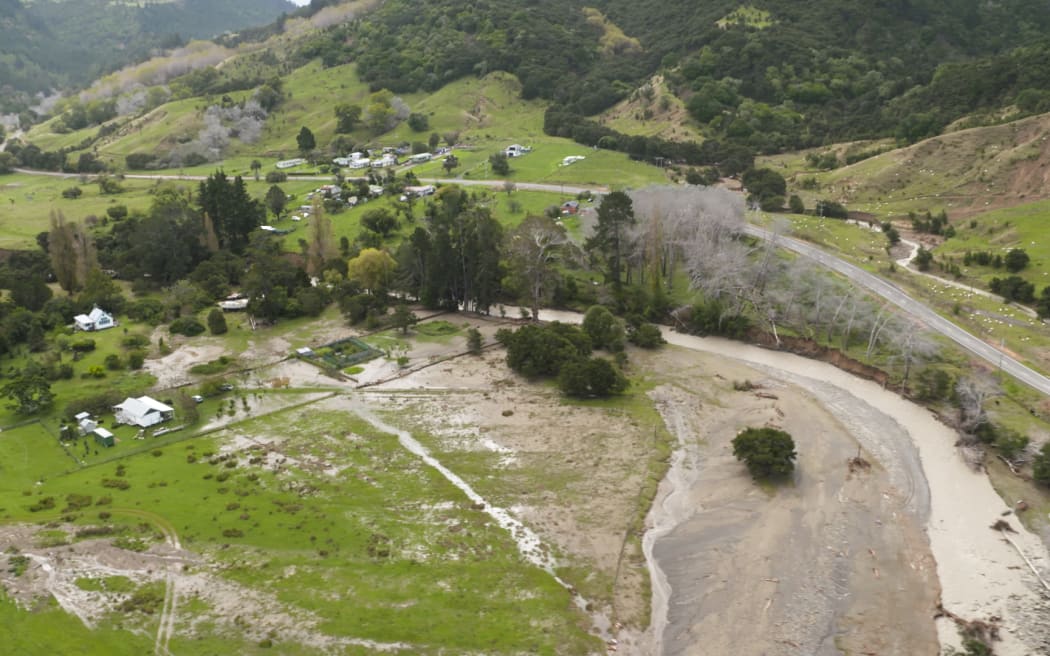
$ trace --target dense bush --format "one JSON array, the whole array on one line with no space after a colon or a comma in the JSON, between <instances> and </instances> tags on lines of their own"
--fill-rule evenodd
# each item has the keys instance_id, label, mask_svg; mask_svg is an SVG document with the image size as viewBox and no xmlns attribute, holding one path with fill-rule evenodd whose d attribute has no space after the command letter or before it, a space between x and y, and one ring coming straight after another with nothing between
<instances>
[{"instance_id":1,"label":"dense bush","mask_svg":"<svg viewBox=\"0 0 1050 656\"><path fill-rule=\"evenodd\" d=\"M180 317L172 322L169 327L169 331L174 334L179 334L191 337L202 334L207 328L193 317Z\"/></svg>"},{"instance_id":2,"label":"dense bush","mask_svg":"<svg viewBox=\"0 0 1050 656\"><path fill-rule=\"evenodd\" d=\"M658 326L650 323L642 323L628 332L628 341L633 344L642 348L652 349L660 346L666 343Z\"/></svg>"},{"instance_id":3,"label":"dense bush","mask_svg":"<svg viewBox=\"0 0 1050 656\"><path fill-rule=\"evenodd\" d=\"M625 337L623 325L607 308L601 305L596 305L589 308L585 314L582 323L582 330L590 339L593 348L603 349L613 352L623 351Z\"/></svg>"},{"instance_id":4,"label":"dense bush","mask_svg":"<svg viewBox=\"0 0 1050 656\"><path fill-rule=\"evenodd\" d=\"M85 353L95 350L96 345L94 340L89 338L83 338L75 341L70 344L70 349L75 352Z\"/></svg>"},{"instance_id":5,"label":"dense bush","mask_svg":"<svg viewBox=\"0 0 1050 656\"><path fill-rule=\"evenodd\" d=\"M145 298L130 303L126 309L126 313L131 320L152 325L158 325L164 321L166 317L166 310L164 304L159 300L151 298Z\"/></svg>"},{"instance_id":6,"label":"dense bush","mask_svg":"<svg viewBox=\"0 0 1050 656\"><path fill-rule=\"evenodd\" d=\"M98 416L112 412L113 406L124 400L125 396L116 389L92 395L75 399L69 402L63 412L63 416L69 421L73 421L75 416L82 412L88 412L93 415Z\"/></svg>"},{"instance_id":7,"label":"dense bush","mask_svg":"<svg viewBox=\"0 0 1050 656\"><path fill-rule=\"evenodd\" d=\"M217 308L213 308L209 313L207 319L209 329L212 335L217 335L225 334L228 329L226 320L223 311Z\"/></svg>"},{"instance_id":8,"label":"dense bush","mask_svg":"<svg viewBox=\"0 0 1050 656\"><path fill-rule=\"evenodd\" d=\"M607 359L592 357L587 359L580 358L569 361L562 366L557 379L559 389L568 396L580 398L605 397L623 392L628 387L628 381L616 367Z\"/></svg>"},{"instance_id":9,"label":"dense bush","mask_svg":"<svg viewBox=\"0 0 1050 656\"><path fill-rule=\"evenodd\" d=\"M1039 453L1033 461L1033 479L1039 483L1050 486L1050 442L1044 443Z\"/></svg>"},{"instance_id":10,"label":"dense bush","mask_svg":"<svg viewBox=\"0 0 1050 656\"><path fill-rule=\"evenodd\" d=\"M768 427L745 429L732 440L734 457L745 463L754 479L785 476L793 470L796 453L793 438L785 431Z\"/></svg>"},{"instance_id":11,"label":"dense bush","mask_svg":"<svg viewBox=\"0 0 1050 656\"><path fill-rule=\"evenodd\" d=\"M1034 284L1027 281L1019 276L1013 275L1004 278L992 278L989 285L992 292L1001 295L1005 301L1015 301L1023 303L1032 303L1035 299L1035 289Z\"/></svg>"}]
</instances>

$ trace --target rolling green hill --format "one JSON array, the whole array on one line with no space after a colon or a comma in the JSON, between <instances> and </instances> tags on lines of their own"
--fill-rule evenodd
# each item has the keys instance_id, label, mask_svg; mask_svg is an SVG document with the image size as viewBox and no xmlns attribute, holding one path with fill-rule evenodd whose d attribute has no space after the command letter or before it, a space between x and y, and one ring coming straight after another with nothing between
<instances>
[{"instance_id":1,"label":"rolling green hill","mask_svg":"<svg viewBox=\"0 0 1050 656\"><path fill-rule=\"evenodd\" d=\"M146 58L156 49L172 47L189 38L213 37L229 30L271 22L283 13L293 11L296 7L285 0L181 0L166 2L118 2L110 0L35 0L31 2L0 0L0 89L0 111L21 111L27 107L33 94L54 89L84 86L94 78L126 64Z\"/></svg>"}]
</instances>

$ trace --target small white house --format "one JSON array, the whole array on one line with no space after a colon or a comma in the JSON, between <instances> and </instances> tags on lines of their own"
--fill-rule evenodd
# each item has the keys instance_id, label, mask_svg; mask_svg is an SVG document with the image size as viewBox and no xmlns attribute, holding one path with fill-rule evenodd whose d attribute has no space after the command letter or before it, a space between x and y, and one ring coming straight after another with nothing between
<instances>
[{"instance_id":1,"label":"small white house","mask_svg":"<svg viewBox=\"0 0 1050 656\"><path fill-rule=\"evenodd\" d=\"M413 155L409 158L410 162L418 164L428 162L432 159L432 155L428 152L426 153L421 153Z\"/></svg>"},{"instance_id":2,"label":"small white house","mask_svg":"<svg viewBox=\"0 0 1050 656\"><path fill-rule=\"evenodd\" d=\"M173 418L175 409L147 396L137 398L129 397L123 402L113 407L117 423L133 425L146 428Z\"/></svg>"},{"instance_id":3,"label":"small white house","mask_svg":"<svg viewBox=\"0 0 1050 656\"><path fill-rule=\"evenodd\" d=\"M368 158L360 158L352 160L349 164L349 168L354 169L359 169L368 168L372 161Z\"/></svg>"},{"instance_id":4,"label":"small white house","mask_svg":"<svg viewBox=\"0 0 1050 656\"><path fill-rule=\"evenodd\" d=\"M249 304L249 298L238 298L236 299L230 299L218 302L218 306L224 311L228 312L239 311L246 311Z\"/></svg>"},{"instance_id":5,"label":"small white house","mask_svg":"<svg viewBox=\"0 0 1050 656\"><path fill-rule=\"evenodd\" d=\"M519 144L512 144L504 149L504 154L509 158L519 157L531 151L531 148L526 147Z\"/></svg>"},{"instance_id":6,"label":"small white house","mask_svg":"<svg viewBox=\"0 0 1050 656\"><path fill-rule=\"evenodd\" d=\"M382 168L396 166L398 162L396 156L390 153L382 154L382 157L378 159L373 159L370 164L372 168Z\"/></svg>"},{"instance_id":7,"label":"small white house","mask_svg":"<svg viewBox=\"0 0 1050 656\"><path fill-rule=\"evenodd\" d=\"M279 161L275 164L276 168L280 169L284 169L291 168L307 163L307 160L300 158L294 158L292 159Z\"/></svg>"},{"instance_id":8,"label":"small white house","mask_svg":"<svg viewBox=\"0 0 1050 656\"><path fill-rule=\"evenodd\" d=\"M75 316L74 319L76 329L83 331L96 331L111 328L117 325L112 316L108 313L95 306L90 313L85 315L83 314Z\"/></svg>"},{"instance_id":9,"label":"small white house","mask_svg":"<svg viewBox=\"0 0 1050 656\"><path fill-rule=\"evenodd\" d=\"M433 185L425 185L421 186L406 186L404 190L406 194L408 194L420 197L432 195L436 192L436 187Z\"/></svg>"}]
</instances>

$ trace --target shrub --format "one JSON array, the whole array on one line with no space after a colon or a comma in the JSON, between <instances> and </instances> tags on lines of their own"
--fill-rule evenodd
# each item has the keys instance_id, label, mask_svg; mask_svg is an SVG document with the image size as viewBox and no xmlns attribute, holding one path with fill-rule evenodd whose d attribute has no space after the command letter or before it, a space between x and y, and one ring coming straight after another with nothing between
<instances>
[{"instance_id":1,"label":"shrub","mask_svg":"<svg viewBox=\"0 0 1050 656\"><path fill-rule=\"evenodd\" d=\"M590 354L591 350L590 338L577 327L555 322L543 326L531 325L523 326L514 332L503 328L497 332L496 338L507 350L507 364L515 371L528 377L545 376L556 376L565 363Z\"/></svg>"},{"instance_id":2,"label":"shrub","mask_svg":"<svg viewBox=\"0 0 1050 656\"><path fill-rule=\"evenodd\" d=\"M141 351L133 351L128 354L128 367L132 370L139 370L144 366L145 354Z\"/></svg>"},{"instance_id":3,"label":"shrub","mask_svg":"<svg viewBox=\"0 0 1050 656\"><path fill-rule=\"evenodd\" d=\"M149 337L145 335L132 333L124 336L121 341L123 347L131 349L133 348L137 349L146 347L150 345L150 341Z\"/></svg>"},{"instance_id":4,"label":"shrub","mask_svg":"<svg viewBox=\"0 0 1050 656\"><path fill-rule=\"evenodd\" d=\"M169 327L169 331L174 334L179 334L191 337L199 335L206 330L204 326L193 317L182 317L172 322Z\"/></svg>"},{"instance_id":5,"label":"shrub","mask_svg":"<svg viewBox=\"0 0 1050 656\"><path fill-rule=\"evenodd\" d=\"M96 347L95 340L86 338L75 341L70 344L70 348L72 351L81 353L93 351Z\"/></svg>"},{"instance_id":6,"label":"shrub","mask_svg":"<svg viewBox=\"0 0 1050 656\"><path fill-rule=\"evenodd\" d=\"M114 371L118 371L123 369L123 363L118 354L110 354L105 357L104 363L107 370Z\"/></svg>"},{"instance_id":7,"label":"shrub","mask_svg":"<svg viewBox=\"0 0 1050 656\"><path fill-rule=\"evenodd\" d=\"M157 325L163 322L166 314L165 308L162 302L156 299L147 298L138 300L130 304L126 311L128 317L134 321ZM126 339L136 337L130 334Z\"/></svg>"},{"instance_id":8,"label":"shrub","mask_svg":"<svg viewBox=\"0 0 1050 656\"><path fill-rule=\"evenodd\" d=\"M119 391L111 390L69 401L70 402L64 410L63 415L68 421L73 421L74 417L81 412L88 412L93 415L98 416L107 413L112 412L112 407L124 400L124 396Z\"/></svg>"},{"instance_id":9,"label":"shrub","mask_svg":"<svg viewBox=\"0 0 1050 656\"><path fill-rule=\"evenodd\" d=\"M212 335L220 335L226 333L228 329L226 320L223 311L217 308L213 308L207 316L208 327Z\"/></svg>"},{"instance_id":10,"label":"shrub","mask_svg":"<svg viewBox=\"0 0 1050 656\"><path fill-rule=\"evenodd\" d=\"M467 344L469 352L473 354L478 354L481 352L483 343L480 331L475 327L471 327L467 332Z\"/></svg>"},{"instance_id":11,"label":"shrub","mask_svg":"<svg viewBox=\"0 0 1050 656\"><path fill-rule=\"evenodd\" d=\"M793 470L796 455L793 438L785 431L767 427L760 428L747 428L732 440L734 456L745 464L754 479L785 476Z\"/></svg>"},{"instance_id":12,"label":"shrub","mask_svg":"<svg viewBox=\"0 0 1050 656\"><path fill-rule=\"evenodd\" d=\"M605 307L601 305L594 305L587 310L582 323L582 329L588 335L594 348L606 349L612 352L622 351L624 347L624 329L619 320Z\"/></svg>"},{"instance_id":13,"label":"shrub","mask_svg":"<svg viewBox=\"0 0 1050 656\"><path fill-rule=\"evenodd\" d=\"M828 200L818 200L814 208L814 213L819 216L832 218L843 219L848 218L848 211L844 206L837 202Z\"/></svg>"},{"instance_id":14,"label":"shrub","mask_svg":"<svg viewBox=\"0 0 1050 656\"><path fill-rule=\"evenodd\" d=\"M558 385L562 392L571 397L580 398L605 397L623 392L629 384L627 380L611 362L605 359L593 357L588 359L578 358L563 365L558 376Z\"/></svg>"},{"instance_id":15,"label":"shrub","mask_svg":"<svg viewBox=\"0 0 1050 656\"><path fill-rule=\"evenodd\" d=\"M1033 479L1038 483L1050 486L1050 442L1043 445L1039 454L1033 459Z\"/></svg>"},{"instance_id":16,"label":"shrub","mask_svg":"<svg viewBox=\"0 0 1050 656\"><path fill-rule=\"evenodd\" d=\"M628 337L628 341L635 345L643 348L652 349L657 348L666 343L659 328L655 325L650 323L643 323L629 333Z\"/></svg>"},{"instance_id":17,"label":"shrub","mask_svg":"<svg viewBox=\"0 0 1050 656\"><path fill-rule=\"evenodd\" d=\"M52 497L45 497L29 507L29 512L40 512L46 510L52 510L55 506L55 499Z\"/></svg>"},{"instance_id":18,"label":"shrub","mask_svg":"<svg viewBox=\"0 0 1050 656\"><path fill-rule=\"evenodd\" d=\"M76 199L82 196L83 192L81 188L75 186L63 190L61 193L62 197L68 199Z\"/></svg>"},{"instance_id":19,"label":"shrub","mask_svg":"<svg viewBox=\"0 0 1050 656\"><path fill-rule=\"evenodd\" d=\"M282 183L287 181L288 177L286 173L281 171L269 171L265 177L265 181L272 184L277 183Z\"/></svg>"}]
</instances>

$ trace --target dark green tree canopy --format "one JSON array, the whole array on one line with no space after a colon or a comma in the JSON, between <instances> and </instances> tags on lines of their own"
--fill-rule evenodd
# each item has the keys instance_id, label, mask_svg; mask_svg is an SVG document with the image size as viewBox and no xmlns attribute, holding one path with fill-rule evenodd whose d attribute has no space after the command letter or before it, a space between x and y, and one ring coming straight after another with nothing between
<instances>
[{"instance_id":1,"label":"dark green tree canopy","mask_svg":"<svg viewBox=\"0 0 1050 656\"><path fill-rule=\"evenodd\" d=\"M250 233L263 224L265 217L265 209L258 201L250 197L243 179L239 175L230 181L223 171L218 171L200 183L198 198L199 208L202 214L207 214L213 222L221 246L239 254L243 253L248 243Z\"/></svg>"},{"instance_id":2,"label":"dark green tree canopy","mask_svg":"<svg viewBox=\"0 0 1050 656\"><path fill-rule=\"evenodd\" d=\"M316 148L316 141L313 133L308 127L302 126L300 131L297 136L297 144L301 153L308 153L312 151Z\"/></svg>"},{"instance_id":3,"label":"dark green tree canopy","mask_svg":"<svg viewBox=\"0 0 1050 656\"><path fill-rule=\"evenodd\" d=\"M585 242L585 249L601 256L606 263L606 278L613 286L614 290L619 290L622 284L623 261L625 257L627 232L636 222L631 197L621 191L615 191L603 196L597 212L597 225L593 235Z\"/></svg>"},{"instance_id":4,"label":"dark green tree canopy","mask_svg":"<svg viewBox=\"0 0 1050 656\"><path fill-rule=\"evenodd\" d=\"M752 476L757 479L787 476L793 469L796 456L794 440L787 432L770 427L752 428L744 430L732 440L734 456L745 463Z\"/></svg>"}]
</instances>

